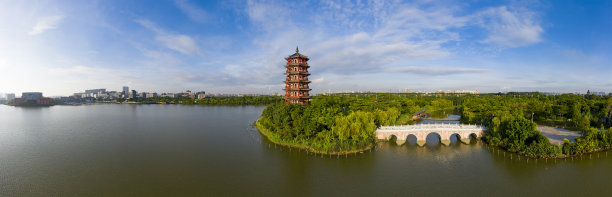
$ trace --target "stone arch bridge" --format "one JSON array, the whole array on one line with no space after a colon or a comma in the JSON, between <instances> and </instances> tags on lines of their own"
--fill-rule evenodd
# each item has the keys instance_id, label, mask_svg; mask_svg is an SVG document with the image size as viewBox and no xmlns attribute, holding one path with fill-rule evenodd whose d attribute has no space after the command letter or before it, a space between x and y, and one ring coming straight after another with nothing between
<instances>
[{"instance_id":1,"label":"stone arch bridge","mask_svg":"<svg viewBox=\"0 0 612 197\"><path fill-rule=\"evenodd\" d=\"M409 135L414 135L417 139L417 144L421 146L425 145L427 135L431 133L437 133L440 137L441 144L450 145L450 137L454 134L458 134L458 138L464 143L468 144L470 140L470 136L474 135L477 138L482 137L485 127L477 125L453 124L417 124L415 125L387 126L381 126L375 131L375 135L378 140L391 140L394 135L396 138L396 143L400 145L404 144Z\"/></svg>"}]
</instances>

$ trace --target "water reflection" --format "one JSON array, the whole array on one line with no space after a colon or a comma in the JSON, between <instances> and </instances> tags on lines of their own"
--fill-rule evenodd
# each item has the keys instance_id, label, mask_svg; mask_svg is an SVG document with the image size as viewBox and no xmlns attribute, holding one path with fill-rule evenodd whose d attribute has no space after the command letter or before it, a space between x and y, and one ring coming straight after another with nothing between
<instances>
[{"instance_id":1,"label":"water reflection","mask_svg":"<svg viewBox=\"0 0 612 197\"><path fill-rule=\"evenodd\" d=\"M414 136L409 136L406 144L398 146L393 142L378 142L375 149L352 155L323 155L277 146L269 142L250 125L261 115L264 107L212 107L169 105L93 105L89 106L56 106L45 109L33 110L0 106L0 196L177 196L291 196L295 195L318 196L472 196L476 194L484 196L567 196L607 196L611 192L612 154L597 153L563 160L524 160L487 146L473 139L469 144L462 144L454 134L449 146L441 145L436 134L428 137L426 146L418 147Z\"/></svg>"},{"instance_id":2,"label":"water reflection","mask_svg":"<svg viewBox=\"0 0 612 197\"><path fill-rule=\"evenodd\" d=\"M434 132L430 133L426 136L426 142L425 146L432 149L440 147L441 142L441 138L439 134Z\"/></svg>"}]
</instances>

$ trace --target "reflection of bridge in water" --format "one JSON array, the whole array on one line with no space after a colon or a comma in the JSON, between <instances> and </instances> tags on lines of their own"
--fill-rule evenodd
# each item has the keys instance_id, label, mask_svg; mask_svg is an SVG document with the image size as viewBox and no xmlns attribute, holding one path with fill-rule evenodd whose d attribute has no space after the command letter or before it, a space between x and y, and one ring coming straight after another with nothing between
<instances>
[{"instance_id":1,"label":"reflection of bridge in water","mask_svg":"<svg viewBox=\"0 0 612 197\"><path fill-rule=\"evenodd\" d=\"M440 137L441 144L450 145L450 138L453 134L457 134L460 141L466 144L470 142L470 136L478 138L482 137L485 127L477 125L453 124L418 124L416 125L387 126L382 126L375 131L376 138L380 140L390 140L394 135L396 138L396 143L400 145L404 144L409 135L414 135L417 140L417 144L421 146L425 145L427 135L431 133L437 133Z\"/></svg>"}]
</instances>

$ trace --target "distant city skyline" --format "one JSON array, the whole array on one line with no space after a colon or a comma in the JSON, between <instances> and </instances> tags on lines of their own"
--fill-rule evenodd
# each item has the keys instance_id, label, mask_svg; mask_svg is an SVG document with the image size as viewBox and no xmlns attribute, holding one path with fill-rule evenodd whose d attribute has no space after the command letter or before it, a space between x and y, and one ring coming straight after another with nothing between
<instances>
[{"instance_id":1,"label":"distant city skyline","mask_svg":"<svg viewBox=\"0 0 612 197\"><path fill-rule=\"evenodd\" d=\"M121 92L123 86L148 92L206 91L212 93L283 94L284 58L294 53L297 44L301 53L310 57L312 93L347 91L398 91L477 90L482 93L517 91L557 92L561 93L612 92L612 12L612 1L493 1L489 2L441 1L382 1L360 2L330 1L206 1L200 2L184 0L166 1L94 1L1 1L0 7L0 93L43 92L45 96L63 96L87 89L103 88Z\"/></svg>"}]
</instances>

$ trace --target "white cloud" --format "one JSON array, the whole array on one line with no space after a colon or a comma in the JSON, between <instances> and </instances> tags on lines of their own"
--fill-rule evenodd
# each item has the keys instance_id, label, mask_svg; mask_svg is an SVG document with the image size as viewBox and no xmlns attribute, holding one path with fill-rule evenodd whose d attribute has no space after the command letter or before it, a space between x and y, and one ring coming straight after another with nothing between
<instances>
[{"instance_id":1,"label":"white cloud","mask_svg":"<svg viewBox=\"0 0 612 197\"><path fill-rule=\"evenodd\" d=\"M323 83L325 82L325 78L323 77L317 77L319 78L312 79L312 83L317 84Z\"/></svg>"},{"instance_id":2,"label":"white cloud","mask_svg":"<svg viewBox=\"0 0 612 197\"><path fill-rule=\"evenodd\" d=\"M167 35L160 35L156 37L157 40L162 42L170 49L186 54L190 55L198 53L200 50L198 46L194 40L190 37L185 35L177 34L169 34Z\"/></svg>"},{"instance_id":3,"label":"white cloud","mask_svg":"<svg viewBox=\"0 0 612 197\"><path fill-rule=\"evenodd\" d=\"M295 25L287 23L290 18L294 18L296 17L289 14L293 11L287 10L286 4L285 6L283 2L274 1L247 0L246 12L250 20L257 25L257 27L261 28L265 30L270 31L287 28Z\"/></svg>"},{"instance_id":4,"label":"white cloud","mask_svg":"<svg viewBox=\"0 0 612 197\"><path fill-rule=\"evenodd\" d=\"M505 6L500 6L502 7L490 8L475 15L480 21L481 26L488 30L489 36L481 42L501 45L507 47L519 47L537 43L542 41L541 35L544 31L533 12L523 9L510 10Z\"/></svg>"},{"instance_id":5,"label":"white cloud","mask_svg":"<svg viewBox=\"0 0 612 197\"><path fill-rule=\"evenodd\" d=\"M152 50L147 49L137 44L133 44L135 48L141 52L146 58L145 60L140 60L139 63L146 66L153 67L161 68L168 67L175 67L182 64L183 62L170 53L162 51Z\"/></svg>"},{"instance_id":6,"label":"white cloud","mask_svg":"<svg viewBox=\"0 0 612 197\"><path fill-rule=\"evenodd\" d=\"M246 12L254 25L267 32L255 38L255 43L260 45L263 51L269 51L276 54L273 58L278 58L278 53L286 53L297 44L303 43L304 52L314 58L311 62L314 72L327 72L346 75L373 71L378 72L385 66L419 59L438 58L447 56L451 54L440 45L458 39L458 35L450 30L465 26L468 18L454 15L453 9L440 8L432 9L421 8L416 5L383 2L359 3L343 2L342 4L331 1L322 9L311 12L300 9L301 5L285 4L273 2L248 1ZM272 58L269 62L275 62Z\"/></svg>"},{"instance_id":7,"label":"white cloud","mask_svg":"<svg viewBox=\"0 0 612 197\"><path fill-rule=\"evenodd\" d=\"M204 10L190 3L186 0L175 0L175 5L192 20L201 23L213 22L212 20L212 16L209 14Z\"/></svg>"},{"instance_id":8,"label":"white cloud","mask_svg":"<svg viewBox=\"0 0 612 197\"><path fill-rule=\"evenodd\" d=\"M153 22L146 20L137 20L136 22L140 24L144 27L152 31L156 34L155 38L165 46L169 49L188 55L195 55L193 54L199 55L201 51L198 45L194 39L190 36L181 34L171 33L160 28L156 26Z\"/></svg>"},{"instance_id":9,"label":"white cloud","mask_svg":"<svg viewBox=\"0 0 612 197\"><path fill-rule=\"evenodd\" d=\"M57 16L48 16L40 18L34 26L30 32L27 33L30 35L35 35L40 34L47 30L55 29L64 17L59 15L55 15Z\"/></svg>"}]
</instances>

